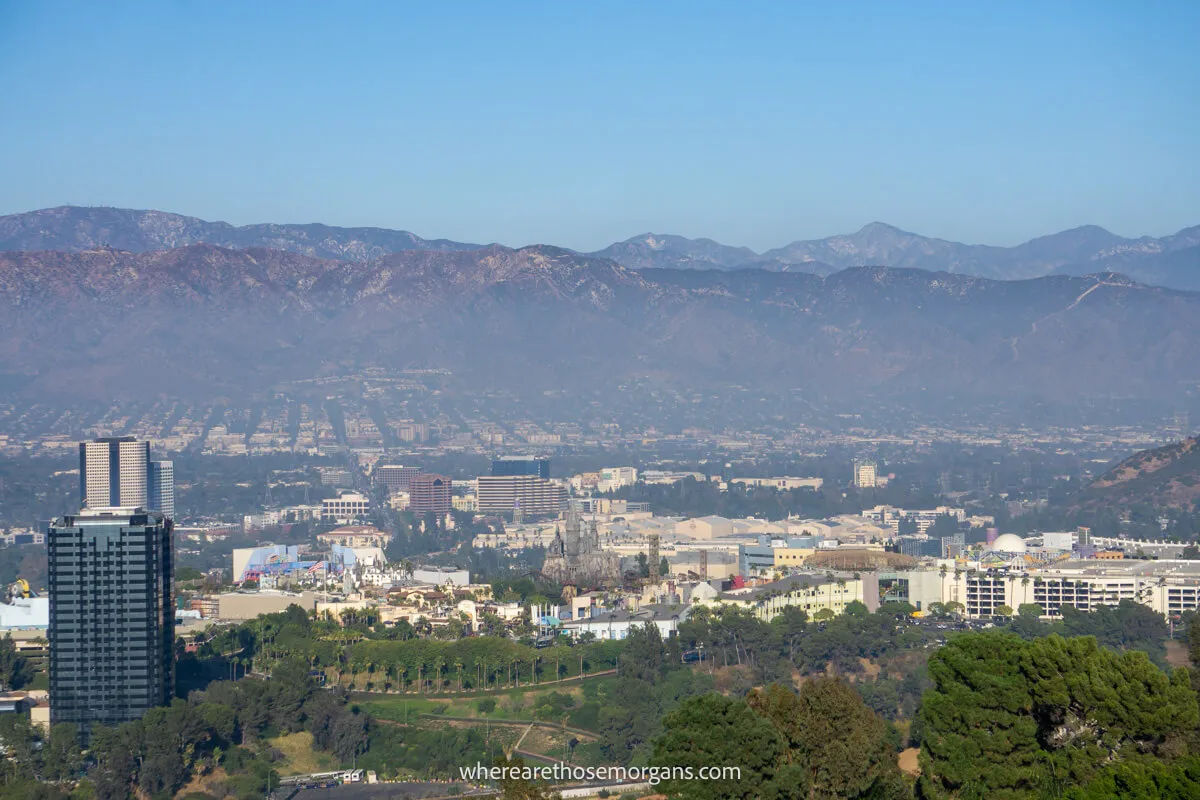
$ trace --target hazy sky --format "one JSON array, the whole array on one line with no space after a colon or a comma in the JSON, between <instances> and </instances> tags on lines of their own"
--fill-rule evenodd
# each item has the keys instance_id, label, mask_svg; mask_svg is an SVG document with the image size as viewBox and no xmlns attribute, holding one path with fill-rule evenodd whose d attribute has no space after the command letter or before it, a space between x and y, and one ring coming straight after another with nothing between
<instances>
[{"instance_id":1,"label":"hazy sky","mask_svg":"<svg viewBox=\"0 0 1200 800\"><path fill-rule=\"evenodd\" d=\"M292 2L0 2L0 214L64 204L155 208L237 223L271 221L402 227L423 236L518 245L542 241L590 250L645 231L701 236L760 249L857 229L872 219L955 240L1003 245L1088 222L1124 235L1165 234L1200 221L1200 2L820 2L740 3Z\"/></svg>"}]
</instances>

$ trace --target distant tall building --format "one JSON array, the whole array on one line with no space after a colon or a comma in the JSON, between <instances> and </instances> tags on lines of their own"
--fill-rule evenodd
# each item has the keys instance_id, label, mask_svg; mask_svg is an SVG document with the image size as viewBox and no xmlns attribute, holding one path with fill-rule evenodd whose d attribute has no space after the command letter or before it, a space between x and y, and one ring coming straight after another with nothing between
<instances>
[{"instance_id":1,"label":"distant tall building","mask_svg":"<svg viewBox=\"0 0 1200 800\"><path fill-rule=\"evenodd\" d=\"M326 498L322 500L321 521L332 521L339 524L348 524L358 520L366 520L370 514L370 499L365 495L355 492L340 492L336 498Z\"/></svg>"},{"instance_id":2,"label":"distant tall building","mask_svg":"<svg viewBox=\"0 0 1200 800\"><path fill-rule=\"evenodd\" d=\"M174 520L175 516L175 491L173 465L173 461L151 461L149 467L148 509L159 512L169 519Z\"/></svg>"},{"instance_id":3,"label":"distant tall building","mask_svg":"<svg viewBox=\"0 0 1200 800\"><path fill-rule=\"evenodd\" d=\"M450 512L452 505L451 479L447 476L432 474L419 474L411 480L408 491L410 498L409 510L415 513L422 514L431 512L441 514Z\"/></svg>"},{"instance_id":4,"label":"distant tall building","mask_svg":"<svg viewBox=\"0 0 1200 800\"><path fill-rule=\"evenodd\" d=\"M601 469L596 489L601 492L613 491L620 488L636 484L639 472L633 467L614 467Z\"/></svg>"},{"instance_id":5,"label":"distant tall building","mask_svg":"<svg viewBox=\"0 0 1200 800\"><path fill-rule=\"evenodd\" d=\"M476 494L479 512L488 513L510 513L519 507L522 515L527 516L557 514L567 507L567 490L562 485L530 475L514 476L480 476L477 480Z\"/></svg>"},{"instance_id":6,"label":"distant tall building","mask_svg":"<svg viewBox=\"0 0 1200 800\"><path fill-rule=\"evenodd\" d=\"M377 465L374 470L373 475L376 485L384 486L391 494L409 491L413 479L422 472L421 467L396 465Z\"/></svg>"},{"instance_id":7,"label":"distant tall building","mask_svg":"<svg viewBox=\"0 0 1200 800\"><path fill-rule=\"evenodd\" d=\"M871 461L856 461L854 464L854 485L858 488L875 488L877 485L877 466L875 462Z\"/></svg>"},{"instance_id":8,"label":"distant tall building","mask_svg":"<svg viewBox=\"0 0 1200 800\"><path fill-rule=\"evenodd\" d=\"M550 458L516 457L510 457L495 458L491 464L491 476L496 477L525 476L533 476L547 480L550 476Z\"/></svg>"},{"instance_id":9,"label":"distant tall building","mask_svg":"<svg viewBox=\"0 0 1200 800\"><path fill-rule=\"evenodd\" d=\"M81 503L83 507L92 509L115 508L147 508L149 501L149 443L130 437L109 437L79 444Z\"/></svg>"},{"instance_id":10,"label":"distant tall building","mask_svg":"<svg viewBox=\"0 0 1200 800\"><path fill-rule=\"evenodd\" d=\"M85 509L78 515L56 519L48 529L50 682L51 723L76 723L86 743L92 724L112 726L141 717L148 709L170 703L174 693L174 611L172 593L174 566L171 521L158 513L116 508L102 511Z\"/></svg>"}]
</instances>

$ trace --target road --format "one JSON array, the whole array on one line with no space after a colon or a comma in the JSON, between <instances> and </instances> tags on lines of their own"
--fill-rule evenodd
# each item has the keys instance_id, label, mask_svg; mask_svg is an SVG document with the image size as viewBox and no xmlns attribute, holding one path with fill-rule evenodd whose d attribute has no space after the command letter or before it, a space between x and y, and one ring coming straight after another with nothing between
<instances>
[{"instance_id":1,"label":"road","mask_svg":"<svg viewBox=\"0 0 1200 800\"><path fill-rule=\"evenodd\" d=\"M399 782L373 784L357 783L319 789L301 789L292 796L292 800L387 800L401 800L416 799L431 800L438 798L476 796L493 794L492 790L481 790L460 782Z\"/></svg>"}]
</instances>

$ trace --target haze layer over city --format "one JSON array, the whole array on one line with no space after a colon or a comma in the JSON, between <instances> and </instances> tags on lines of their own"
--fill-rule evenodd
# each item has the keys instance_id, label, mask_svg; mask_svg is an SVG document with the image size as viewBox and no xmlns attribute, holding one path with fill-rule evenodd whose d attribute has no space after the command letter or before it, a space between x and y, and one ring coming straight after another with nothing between
<instances>
[{"instance_id":1,"label":"haze layer over city","mask_svg":"<svg viewBox=\"0 0 1200 800\"><path fill-rule=\"evenodd\" d=\"M0 78L6 87L0 186L0 799L629 798L1192 798L1200 790L1200 214L1200 9L1191 3L643 4L0 4Z\"/></svg>"}]
</instances>

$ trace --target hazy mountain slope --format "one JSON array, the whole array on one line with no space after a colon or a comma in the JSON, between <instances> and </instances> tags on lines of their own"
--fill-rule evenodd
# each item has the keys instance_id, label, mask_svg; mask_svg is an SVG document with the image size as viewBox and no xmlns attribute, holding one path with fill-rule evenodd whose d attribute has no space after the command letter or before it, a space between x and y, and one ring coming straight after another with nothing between
<instances>
[{"instance_id":1,"label":"hazy mountain slope","mask_svg":"<svg viewBox=\"0 0 1200 800\"><path fill-rule=\"evenodd\" d=\"M1195 384L1200 373L1200 295L1145 287L1116 276L1058 277L1006 283L912 269L854 268L830 276L762 271L630 270L608 261L549 247L399 252L367 263L331 261L265 249L233 250L199 245L141 254L113 251L0 253L0 375L20 376L33 392L83 391L106 397L177 393L210 397L262 391L277 381L335 373L362 366L443 367L479 387L611 386L622 380L650 376L699 388L742 385L853 397L865 392L921 392L996 399L1030 397L1070 401L1084 393L1163 398Z\"/></svg>"},{"instance_id":2,"label":"hazy mountain slope","mask_svg":"<svg viewBox=\"0 0 1200 800\"><path fill-rule=\"evenodd\" d=\"M1082 275L1094 271L1099 263L1106 270L1125 273L1144 283L1200 292L1200 244L1187 247L1159 252L1152 250L1124 250L1083 262L1069 264L1059 267L1056 271L1066 274Z\"/></svg>"},{"instance_id":3,"label":"hazy mountain slope","mask_svg":"<svg viewBox=\"0 0 1200 800\"><path fill-rule=\"evenodd\" d=\"M409 232L374 228L341 228L318 224L295 225L281 224L262 224L237 227L221 222L208 222L197 218L157 211L65 206L9 216L0 217L0 251L47 250L80 251L105 246L132 252L161 250L202 243L229 248L267 247L322 258L357 261L366 261L394 252L417 249L444 250L475 249L478 245L439 240L425 240Z\"/></svg>"},{"instance_id":4,"label":"hazy mountain slope","mask_svg":"<svg viewBox=\"0 0 1200 800\"><path fill-rule=\"evenodd\" d=\"M744 267L762 259L750 248L725 246L710 239L690 239L681 236L646 233L615 244L591 254L598 257L611 259L624 266L632 268L725 269Z\"/></svg>"},{"instance_id":5,"label":"hazy mountain slope","mask_svg":"<svg viewBox=\"0 0 1200 800\"><path fill-rule=\"evenodd\" d=\"M1144 504L1159 507L1169 506L1183 508L1193 508L1200 500L1200 440L1191 438L1172 445L1137 453L1093 481L1081 494L1079 500L1084 506L1123 508Z\"/></svg>"},{"instance_id":6,"label":"hazy mountain slope","mask_svg":"<svg viewBox=\"0 0 1200 800\"><path fill-rule=\"evenodd\" d=\"M995 257L1002 248L968 245L920 236L876 221L851 234L828 237L820 240L798 241L763 253L765 259L793 265L811 263L826 264L833 270L866 265L881 265L897 267L912 267L953 272L973 273L986 263L989 257Z\"/></svg>"}]
</instances>

